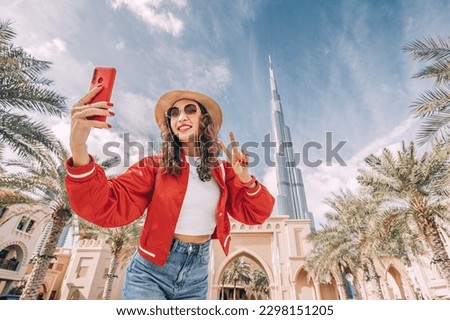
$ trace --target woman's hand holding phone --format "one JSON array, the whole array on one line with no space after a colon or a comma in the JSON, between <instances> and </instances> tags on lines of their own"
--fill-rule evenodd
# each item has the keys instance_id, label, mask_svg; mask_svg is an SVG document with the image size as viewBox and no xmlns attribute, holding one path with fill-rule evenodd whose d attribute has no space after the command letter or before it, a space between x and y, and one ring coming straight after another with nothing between
<instances>
[{"instance_id":1,"label":"woman's hand holding phone","mask_svg":"<svg viewBox=\"0 0 450 320\"><path fill-rule=\"evenodd\" d=\"M71 110L71 122L70 145L72 153L74 166L81 166L89 164L90 160L86 147L86 143L92 127L97 128L111 128L111 125L106 122L106 118L114 116L113 112L109 110L113 105L113 104L109 102L112 90L112 85L114 81L114 76L108 86L110 87L105 87L106 83L103 81L94 85L96 86L91 85L90 91L77 102L73 106ZM94 73L93 82L99 68L95 68ZM110 92L102 95L101 92L105 89ZM99 97L102 97L108 99L105 101L99 101Z\"/></svg>"}]
</instances>

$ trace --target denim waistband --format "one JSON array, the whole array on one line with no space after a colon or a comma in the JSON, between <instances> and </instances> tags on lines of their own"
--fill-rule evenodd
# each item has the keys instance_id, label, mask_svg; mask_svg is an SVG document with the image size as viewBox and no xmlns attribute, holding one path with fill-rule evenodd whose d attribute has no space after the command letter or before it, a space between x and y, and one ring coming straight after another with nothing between
<instances>
[{"instance_id":1,"label":"denim waistband","mask_svg":"<svg viewBox=\"0 0 450 320\"><path fill-rule=\"evenodd\" d=\"M211 239L203 243L187 243L175 238L172 241L171 250L169 251L176 251L182 253L196 254L197 255L209 254L209 248Z\"/></svg>"}]
</instances>

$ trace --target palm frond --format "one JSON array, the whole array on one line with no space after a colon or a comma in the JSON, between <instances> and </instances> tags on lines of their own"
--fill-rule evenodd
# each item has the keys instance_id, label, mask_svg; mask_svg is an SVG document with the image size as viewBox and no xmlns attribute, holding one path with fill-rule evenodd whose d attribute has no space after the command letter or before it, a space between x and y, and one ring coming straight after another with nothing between
<instances>
[{"instance_id":1,"label":"palm frond","mask_svg":"<svg viewBox=\"0 0 450 320\"><path fill-rule=\"evenodd\" d=\"M12 28L11 27L11 21L9 20L0 20L0 46L3 46L7 44L12 40L13 40L16 35Z\"/></svg>"},{"instance_id":2,"label":"palm frond","mask_svg":"<svg viewBox=\"0 0 450 320\"><path fill-rule=\"evenodd\" d=\"M421 61L437 60L448 59L450 58L450 38L446 39L439 37L435 39L430 36L423 41L417 40L412 41L406 44L402 49L403 50L409 52L413 58L413 59Z\"/></svg>"},{"instance_id":3,"label":"palm frond","mask_svg":"<svg viewBox=\"0 0 450 320\"><path fill-rule=\"evenodd\" d=\"M417 134L417 141L418 145L423 145L430 142L434 145L442 145L447 143L450 133L450 110L445 110L440 112L436 112L424 119L424 120ZM450 101L446 104L450 105Z\"/></svg>"},{"instance_id":4,"label":"palm frond","mask_svg":"<svg viewBox=\"0 0 450 320\"><path fill-rule=\"evenodd\" d=\"M5 112L0 109L0 143L7 145L22 158L26 158L36 159L42 162L44 160L41 156L45 151L46 148L57 154L61 154L61 144L50 129L41 123L30 120L27 116Z\"/></svg>"},{"instance_id":5,"label":"palm frond","mask_svg":"<svg viewBox=\"0 0 450 320\"><path fill-rule=\"evenodd\" d=\"M432 91L427 91L419 96L419 100L415 102L411 105L413 115L417 118L424 118L433 114L436 112L442 112L447 110L450 106L450 91L442 88L436 88Z\"/></svg>"},{"instance_id":6,"label":"palm frond","mask_svg":"<svg viewBox=\"0 0 450 320\"><path fill-rule=\"evenodd\" d=\"M52 81L43 76L43 73L47 71L52 63L36 59L19 47L15 47L11 42L15 35L11 27L9 21L0 21L0 108L8 112L12 110L31 111L51 115L62 116L65 111L65 104L66 98L49 89Z\"/></svg>"},{"instance_id":7,"label":"palm frond","mask_svg":"<svg viewBox=\"0 0 450 320\"><path fill-rule=\"evenodd\" d=\"M22 193L15 191L11 191L7 189L1 188L0 191L0 207L8 207L12 205L19 204L36 204L36 199L34 199Z\"/></svg>"},{"instance_id":8,"label":"palm frond","mask_svg":"<svg viewBox=\"0 0 450 320\"><path fill-rule=\"evenodd\" d=\"M117 157L112 157L105 160L100 163L100 166L105 170L107 170L116 166L119 164L120 164L120 157L116 156Z\"/></svg>"},{"instance_id":9,"label":"palm frond","mask_svg":"<svg viewBox=\"0 0 450 320\"><path fill-rule=\"evenodd\" d=\"M433 65L427 66L419 72L414 75L413 78L424 79L431 78L435 78L435 85L443 85L450 81L450 60L443 61L436 61Z\"/></svg>"}]
</instances>

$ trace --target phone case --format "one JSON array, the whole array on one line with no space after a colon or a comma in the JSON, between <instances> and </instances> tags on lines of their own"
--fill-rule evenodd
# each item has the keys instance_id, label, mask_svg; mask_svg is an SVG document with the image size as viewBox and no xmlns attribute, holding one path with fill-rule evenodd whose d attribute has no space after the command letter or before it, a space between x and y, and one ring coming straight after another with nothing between
<instances>
[{"instance_id":1,"label":"phone case","mask_svg":"<svg viewBox=\"0 0 450 320\"><path fill-rule=\"evenodd\" d=\"M93 72L90 89L102 83L103 88L93 99L90 103L100 102L101 101L105 101L110 102L114 85L116 73L116 69L111 67L96 67ZM106 116L92 116L87 119L106 122Z\"/></svg>"}]
</instances>

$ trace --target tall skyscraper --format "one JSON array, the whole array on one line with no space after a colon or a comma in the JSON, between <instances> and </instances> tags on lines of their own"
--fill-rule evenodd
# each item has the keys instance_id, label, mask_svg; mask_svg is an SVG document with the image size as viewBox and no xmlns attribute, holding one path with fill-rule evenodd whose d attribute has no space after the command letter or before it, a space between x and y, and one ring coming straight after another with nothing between
<instances>
[{"instance_id":1,"label":"tall skyscraper","mask_svg":"<svg viewBox=\"0 0 450 320\"><path fill-rule=\"evenodd\" d=\"M276 155L275 159L277 172L277 183L278 191L277 202L279 213L288 215L292 219L311 219L311 229L315 230L313 216L308 210L301 170L296 165L296 161L294 157L293 143L291 138L290 129L285 124L280 97L278 93L277 85L270 55L269 57L269 70L270 76L271 98L272 130L276 144Z\"/></svg>"}]
</instances>

